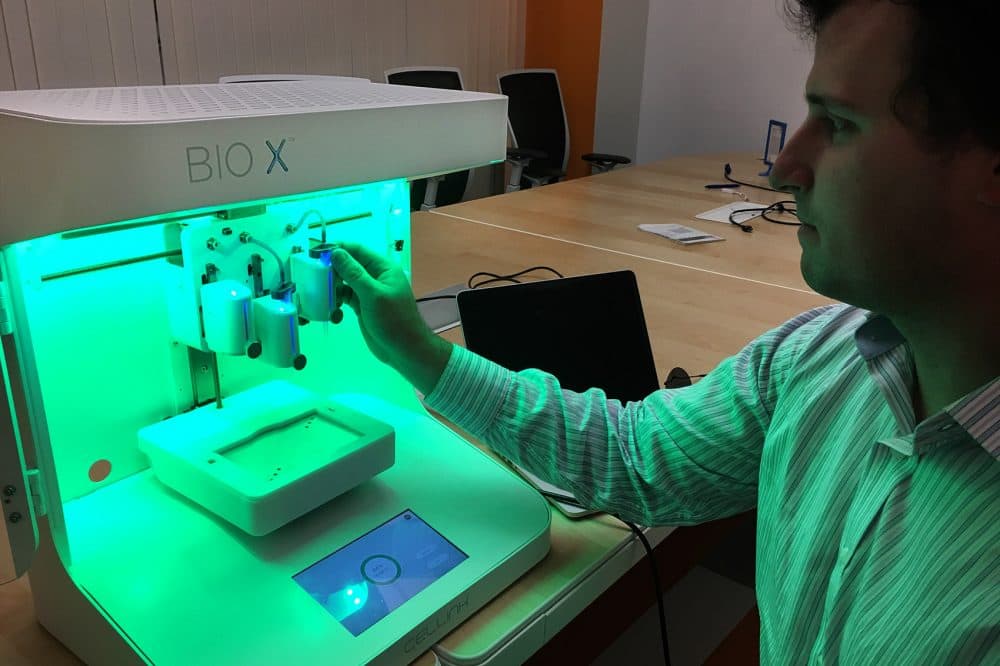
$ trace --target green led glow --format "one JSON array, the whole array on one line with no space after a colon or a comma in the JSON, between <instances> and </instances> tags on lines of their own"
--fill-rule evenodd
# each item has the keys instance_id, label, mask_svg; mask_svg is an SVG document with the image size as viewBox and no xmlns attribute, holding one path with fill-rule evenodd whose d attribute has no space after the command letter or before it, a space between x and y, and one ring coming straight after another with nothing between
<instances>
[{"instance_id":1,"label":"green led glow","mask_svg":"<svg viewBox=\"0 0 1000 666\"><path fill-rule=\"evenodd\" d=\"M383 253L410 274L409 189L407 181L396 180L306 194L241 202L224 220L216 215L222 206L173 212L15 243L2 249L9 270L7 283L16 317L15 334L25 339L30 331L30 349L25 349L25 373L36 377L39 395L31 410L48 436L61 498L68 501L147 469L148 461L137 449L137 430L213 399L214 389L206 355L178 342L172 332L167 293L178 280L183 263L179 247L180 231L188 225L211 224L220 228L237 227L243 219L237 211L258 211L253 218L279 229L299 223L310 210L321 214L307 216L311 239L318 239L325 220L328 239L358 242ZM374 359L361 337L354 314L346 307L340 324L314 322L299 328L300 351L309 359L304 371L274 367L245 356L218 356L222 396L232 395L273 379L289 380L318 393L353 392L380 395L400 405L414 402L411 388L395 373ZM111 474L97 484L90 479L90 468L101 459L110 462ZM265 261L265 287L272 288L275 282L273 260ZM66 525L71 536L78 526Z\"/></svg>"},{"instance_id":2,"label":"green led glow","mask_svg":"<svg viewBox=\"0 0 1000 666\"><path fill-rule=\"evenodd\" d=\"M173 329L179 316L191 316L190 308L171 309L170 295L185 286L195 266L200 274L206 266L185 261L180 242L195 228L210 229L222 244L236 236L241 225L273 231L276 239L287 226L306 221L309 245L321 239L324 221L328 240L358 242L383 254L410 275L409 185L397 180L355 187L168 213L40 237L2 247L0 257L36 451L44 474L50 526L62 560L75 584L90 589L103 583L101 607L127 609L128 634L154 644L164 630L162 607L179 593L176 580L188 580L194 567L202 580L216 581L212 594L218 617L243 617L248 605L239 594L219 593L259 584L258 597L284 608L297 608L301 589L284 577L280 586L267 585L272 560L256 555L251 543L278 544L272 537L252 537L156 480L137 442L140 429L187 413L200 403L212 410L215 393L210 355L179 341ZM299 347L309 361L303 370L274 366L244 355L217 355L222 401L272 380L284 380L321 395L341 394L369 396L415 412L421 409L410 385L369 353L352 310L345 307L341 323L311 322L298 328ZM278 470L248 463L243 471L263 473L263 482L279 488L316 448L301 448ZM303 604L299 616L281 618L301 629L303 636L321 637L331 617L321 607ZM368 585L362 581L329 600L343 617L365 607ZM191 649L183 641L156 643L157 663L190 663ZM243 621L247 636L229 633L222 640L246 642L249 636L273 629L274 621L261 611L259 626ZM275 287L277 267L264 251L264 287ZM258 455L260 447L224 453L236 457ZM171 548L149 547L169 534ZM183 593L188 597L205 592L200 588ZM111 468L106 477L90 471ZM228 276L242 282L248 275Z\"/></svg>"},{"instance_id":3,"label":"green led glow","mask_svg":"<svg viewBox=\"0 0 1000 666\"><path fill-rule=\"evenodd\" d=\"M410 275L409 184L390 182L145 217L40 237L0 247L0 265L47 507L47 524L67 575L54 578L41 598L56 612L71 595L93 606L80 645L104 655L105 646L132 647L136 659L165 664L275 661L367 663L416 625L422 636L405 648L425 650L443 620L453 625L475 608L465 590L500 570L504 587L511 581L507 554L548 529L548 509L508 473L430 418L404 379L371 355L349 307L338 324L318 318L298 327L299 345L309 363L301 370L269 364L241 353L211 355L181 340L175 328L185 317L203 325L200 301L176 302L176 293L199 293L206 284L190 282L242 251L232 244L242 228L264 229L267 243L304 220L310 233L300 249L287 238L280 252L300 258L321 236L325 220L328 241L353 241L378 251ZM241 395L274 380L290 384L331 399L340 415L346 408L395 427L395 464L375 477L352 469L352 477L372 480L332 498L264 536L253 536L155 476L139 446L139 430L215 408L216 382L231 416ZM351 637L337 621L357 622L386 599L385 580L357 569L330 583L317 600L295 583L292 576L365 532L396 503L417 495L437 527L469 545L467 561L439 580L425 578L419 595L370 627L363 638ZM354 432L331 433L310 420L270 418L255 441L234 438L236 447L215 451L217 463L228 462L279 498L295 471L314 467L315 459L353 441ZM454 514L464 495L421 491L416 482L443 470L459 480L452 487L482 487L488 496L505 498L505 515L538 517L494 527L495 512L478 510L483 519L464 520ZM278 259L262 251L263 267L255 269L266 290L275 288ZM224 274L226 294L241 293L248 275L244 263L242 275ZM58 621L58 634L77 640L82 624ZM298 431L280 442L281 422ZM44 574L58 568L46 557ZM315 483L317 496L330 487ZM226 421L224 405L215 421Z\"/></svg>"},{"instance_id":4,"label":"green led glow","mask_svg":"<svg viewBox=\"0 0 1000 666\"><path fill-rule=\"evenodd\" d=\"M87 235L96 231L119 230L171 221L179 221L189 218L205 215L214 215L221 211L238 211L288 202L307 201L332 196L345 195L361 192L370 193L378 189L390 190L409 187L407 181L399 179L359 186L352 186L299 194L248 200L226 205L213 205L158 214L105 224L62 233L61 237L70 238Z\"/></svg>"}]
</instances>

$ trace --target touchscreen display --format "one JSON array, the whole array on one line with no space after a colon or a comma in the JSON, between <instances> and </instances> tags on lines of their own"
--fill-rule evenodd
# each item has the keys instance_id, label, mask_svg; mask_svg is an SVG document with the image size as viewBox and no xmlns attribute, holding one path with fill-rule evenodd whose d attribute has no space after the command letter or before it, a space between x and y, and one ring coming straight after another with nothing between
<instances>
[{"instance_id":1,"label":"touchscreen display","mask_svg":"<svg viewBox=\"0 0 1000 666\"><path fill-rule=\"evenodd\" d=\"M466 559L467 555L452 544L411 511L407 510L293 576L294 580L356 637Z\"/></svg>"}]
</instances>

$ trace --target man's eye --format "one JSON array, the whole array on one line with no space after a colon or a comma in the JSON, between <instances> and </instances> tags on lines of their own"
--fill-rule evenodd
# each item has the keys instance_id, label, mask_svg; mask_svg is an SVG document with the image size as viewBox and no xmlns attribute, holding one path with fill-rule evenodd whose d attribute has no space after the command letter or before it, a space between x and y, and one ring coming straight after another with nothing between
<instances>
[{"instance_id":1,"label":"man's eye","mask_svg":"<svg viewBox=\"0 0 1000 666\"><path fill-rule=\"evenodd\" d=\"M828 115L826 119L831 129L835 133L841 133L849 129L851 126L850 122L842 118L832 115Z\"/></svg>"}]
</instances>

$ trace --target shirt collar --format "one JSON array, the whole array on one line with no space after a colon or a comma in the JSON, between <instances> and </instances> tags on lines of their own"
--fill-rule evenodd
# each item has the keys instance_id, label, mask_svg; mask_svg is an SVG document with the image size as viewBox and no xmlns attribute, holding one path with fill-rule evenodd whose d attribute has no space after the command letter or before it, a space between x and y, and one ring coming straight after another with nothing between
<instances>
[{"instance_id":1,"label":"shirt collar","mask_svg":"<svg viewBox=\"0 0 1000 666\"><path fill-rule=\"evenodd\" d=\"M926 424L941 432L949 431L954 423L966 432L996 460L1000 462L1000 376L960 398L929 420ZM902 335L887 317L869 312L865 321L855 332L855 343L862 357L867 361L892 350L906 342Z\"/></svg>"},{"instance_id":2,"label":"shirt collar","mask_svg":"<svg viewBox=\"0 0 1000 666\"><path fill-rule=\"evenodd\" d=\"M958 425L965 429L995 460L1000 461L1000 377L996 377L980 388L963 397L945 409Z\"/></svg>"},{"instance_id":3,"label":"shirt collar","mask_svg":"<svg viewBox=\"0 0 1000 666\"><path fill-rule=\"evenodd\" d=\"M863 358L867 361L887 352L906 342L903 336L887 317L873 313L869 313L865 321L855 332L855 342Z\"/></svg>"}]
</instances>

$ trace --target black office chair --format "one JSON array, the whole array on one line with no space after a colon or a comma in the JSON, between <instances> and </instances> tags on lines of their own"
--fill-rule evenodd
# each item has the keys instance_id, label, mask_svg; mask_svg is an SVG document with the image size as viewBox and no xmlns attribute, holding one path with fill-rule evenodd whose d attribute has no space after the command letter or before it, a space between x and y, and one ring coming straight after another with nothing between
<instances>
[{"instance_id":1,"label":"black office chair","mask_svg":"<svg viewBox=\"0 0 1000 666\"><path fill-rule=\"evenodd\" d=\"M508 151L508 160L511 164L511 178L506 191L511 192L521 189L522 185L530 187L556 182L565 176L570 150L569 129L557 73L554 69L521 69L498 74L498 90L508 97L508 125L513 145ZM618 165L631 163L630 159L624 156L589 152L581 157L591 165L591 174L606 172Z\"/></svg>"},{"instance_id":2,"label":"black office chair","mask_svg":"<svg viewBox=\"0 0 1000 666\"><path fill-rule=\"evenodd\" d=\"M435 207L456 203L462 200L467 190L472 171L465 170L413 181L411 185L411 210L429 210ZM387 84L447 89L454 90L464 90L461 72L457 67L402 67L385 70L385 79Z\"/></svg>"}]
</instances>

